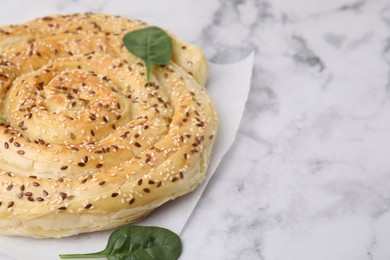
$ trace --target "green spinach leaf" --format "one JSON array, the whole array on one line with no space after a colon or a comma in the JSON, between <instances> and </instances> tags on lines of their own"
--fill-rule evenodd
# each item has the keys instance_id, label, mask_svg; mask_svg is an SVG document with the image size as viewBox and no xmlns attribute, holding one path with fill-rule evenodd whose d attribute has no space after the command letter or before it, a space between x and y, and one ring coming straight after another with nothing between
<instances>
[{"instance_id":1,"label":"green spinach leaf","mask_svg":"<svg viewBox=\"0 0 390 260\"><path fill-rule=\"evenodd\" d=\"M157 27L148 27L143 29L132 31L125 34L123 40L125 46L131 53L140 58L145 62L147 82L151 81L150 80L150 72L154 65L167 65L172 56L172 52L173 48L171 39L168 34L161 29Z\"/></svg>"},{"instance_id":2,"label":"green spinach leaf","mask_svg":"<svg viewBox=\"0 0 390 260\"><path fill-rule=\"evenodd\" d=\"M6 121L6 119L2 117L0 117L0 123L5 123Z\"/></svg>"},{"instance_id":3,"label":"green spinach leaf","mask_svg":"<svg viewBox=\"0 0 390 260\"><path fill-rule=\"evenodd\" d=\"M95 253L83 254L64 254L60 255L60 259L85 258L100 258L105 257L110 260L177 260L182 251L182 245L179 236L172 232L166 229L158 227L136 226L125 226L113 232L109 238L107 246L103 251Z\"/></svg>"}]
</instances>

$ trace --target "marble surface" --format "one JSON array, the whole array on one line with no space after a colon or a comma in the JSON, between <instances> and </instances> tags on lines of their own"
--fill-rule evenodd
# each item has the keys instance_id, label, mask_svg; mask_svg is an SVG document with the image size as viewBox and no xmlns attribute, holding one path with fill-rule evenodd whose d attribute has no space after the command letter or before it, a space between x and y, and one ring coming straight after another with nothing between
<instances>
[{"instance_id":1,"label":"marble surface","mask_svg":"<svg viewBox=\"0 0 390 260\"><path fill-rule=\"evenodd\" d=\"M212 61L226 63L238 60L256 49L256 62L250 95L237 139L215 174L183 232L184 250L181 259L199 259L336 260L390 259L390 128L390 2L386 0L289 0L165 0L126 1L112 0L44 0L35 2L61 13L91 11L117 14L141 19L164 27L173 20L177 22L168 29L185 39L201 46ZM31 1L14 0L6 6L12 23L12 13L24 8L30 8ZM36 11L35 16L45 14L45 7Z\"/></svg>"}]
</instances>

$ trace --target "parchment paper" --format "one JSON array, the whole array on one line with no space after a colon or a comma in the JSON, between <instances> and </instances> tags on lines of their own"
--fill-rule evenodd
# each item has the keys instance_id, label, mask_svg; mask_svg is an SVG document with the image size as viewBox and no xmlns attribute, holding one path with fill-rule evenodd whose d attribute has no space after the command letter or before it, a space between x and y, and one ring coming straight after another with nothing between
<instances>
[{"instance_id":1,"label":"parchment paper","mask_svg":"<svg viewBox=\"0 0 390 260\"><path fill-rule=\"evenodd\" d=\"M180 234L183 228L197 204L211 177L215 172L224 155L228 150L234 140L243 114L249 91L254 59L254 52L245 59L235 63L222 65L214 64L210 64L209 78L207 86L208 92L212 98L217 108L220 121L218 132L212 154L206 179L196 190L189 194L167 203L153 212L145 219L137 223L137 225L148 225L164 227ZM22 260L31 259L48 260L59 259L58 255L61 253L81 253L96 252L105 248L108 238L112 231L97 232L59 239L37 239L23 238L0 236L0 260ZM12 23L26 21L24 14L19 20L13 16ZM0 21L1 24L6 24L4 16ZM26 13L30 14L32 10L24 9ZM29 19L34 17L27 15Z\"/></svg>"}]
</instances>

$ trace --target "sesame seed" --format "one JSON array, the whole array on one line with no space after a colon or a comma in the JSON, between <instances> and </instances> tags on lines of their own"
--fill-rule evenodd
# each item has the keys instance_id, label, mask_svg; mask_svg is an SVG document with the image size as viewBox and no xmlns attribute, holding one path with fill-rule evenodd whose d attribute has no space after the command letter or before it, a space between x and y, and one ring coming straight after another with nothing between
<instances>
[{"instance_id":1,"label":"sesame seed","mask_svg":"<svg viewBox=\"0 0 390 260\"><path fill-rule=\"evenodd\" d=\"M14 205L14 201L10 201L8 204L8 208L10 208Z\"/></svg>"},{"instance_id":2,"label":"sesame seed","mask_svg":"<svg viewBox=\"0 0 390 260\"><path fill-rule=\"evenodd\" d=\"M33 182L33 184L32 182L33 186L37 187L41 185L37 182Z\"/></svg>"},{"instance_id":3,"label":"sesame seed","mask_svg":"<svg viewBox=\"0 0 390 260\"><path fill-rule=\"evenodd\" d=\"M64 170L68 169L68 166L63 166L59 169Z\"/></svg>"},{"instance_id":4,"label":"sesame seed","mask_svg":"<svg viewBox=\"0 0 390 260\"><path fill-rule=\"evenodd\" d=\"M26 153L22 150L18 150L17 153L20 155L24 155Z\"/></svg>"}]
</instances>

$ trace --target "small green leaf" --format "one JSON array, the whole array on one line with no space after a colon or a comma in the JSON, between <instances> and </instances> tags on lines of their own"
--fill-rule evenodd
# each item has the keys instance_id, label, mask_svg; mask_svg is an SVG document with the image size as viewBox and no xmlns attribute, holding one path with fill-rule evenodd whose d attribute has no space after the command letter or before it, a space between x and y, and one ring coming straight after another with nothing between
<instances>
[{"instance_id":1,"label":"small green leaf","mask_svg":"<svg viewBox=\"0 0 390 260\"><path fill-rule=\"evenodd\" d=\"M0 117L0 123L5 123L6 121L6 119L2 117Z\"/></svg>"},{"instance_id":2,"label":"small green leaf","mask_svg":"<svg viewBox=\"0 0 390 260\"><path fill-rule=\"evenodd\" d=\"M150 80L150 73L154 65L167 65L172 56L172 52L173 48L171 39L168 34L161 29L157 27L146 27L148 28L133 31L129 32L124 35L123 41L125 46L131 53L140 58L145 62L147 82L151 81Z\"/></svg>"},{"instance_id":3,"label":"small green leaf","mask_svg":"<svg viewBox=\"0 0 390 260\"><path fill-rule=\"evenodd\" d=\"M66 254L60 255L60 259L89 258L100 258L105 257L110 260L174 260L178 259L182 251L182 245L179 236L172 232L166 229L158 227L134 226L126 226L114 231L109 238L106 248L101 252L85 254Z\"/></svg>"}]
</instances>

